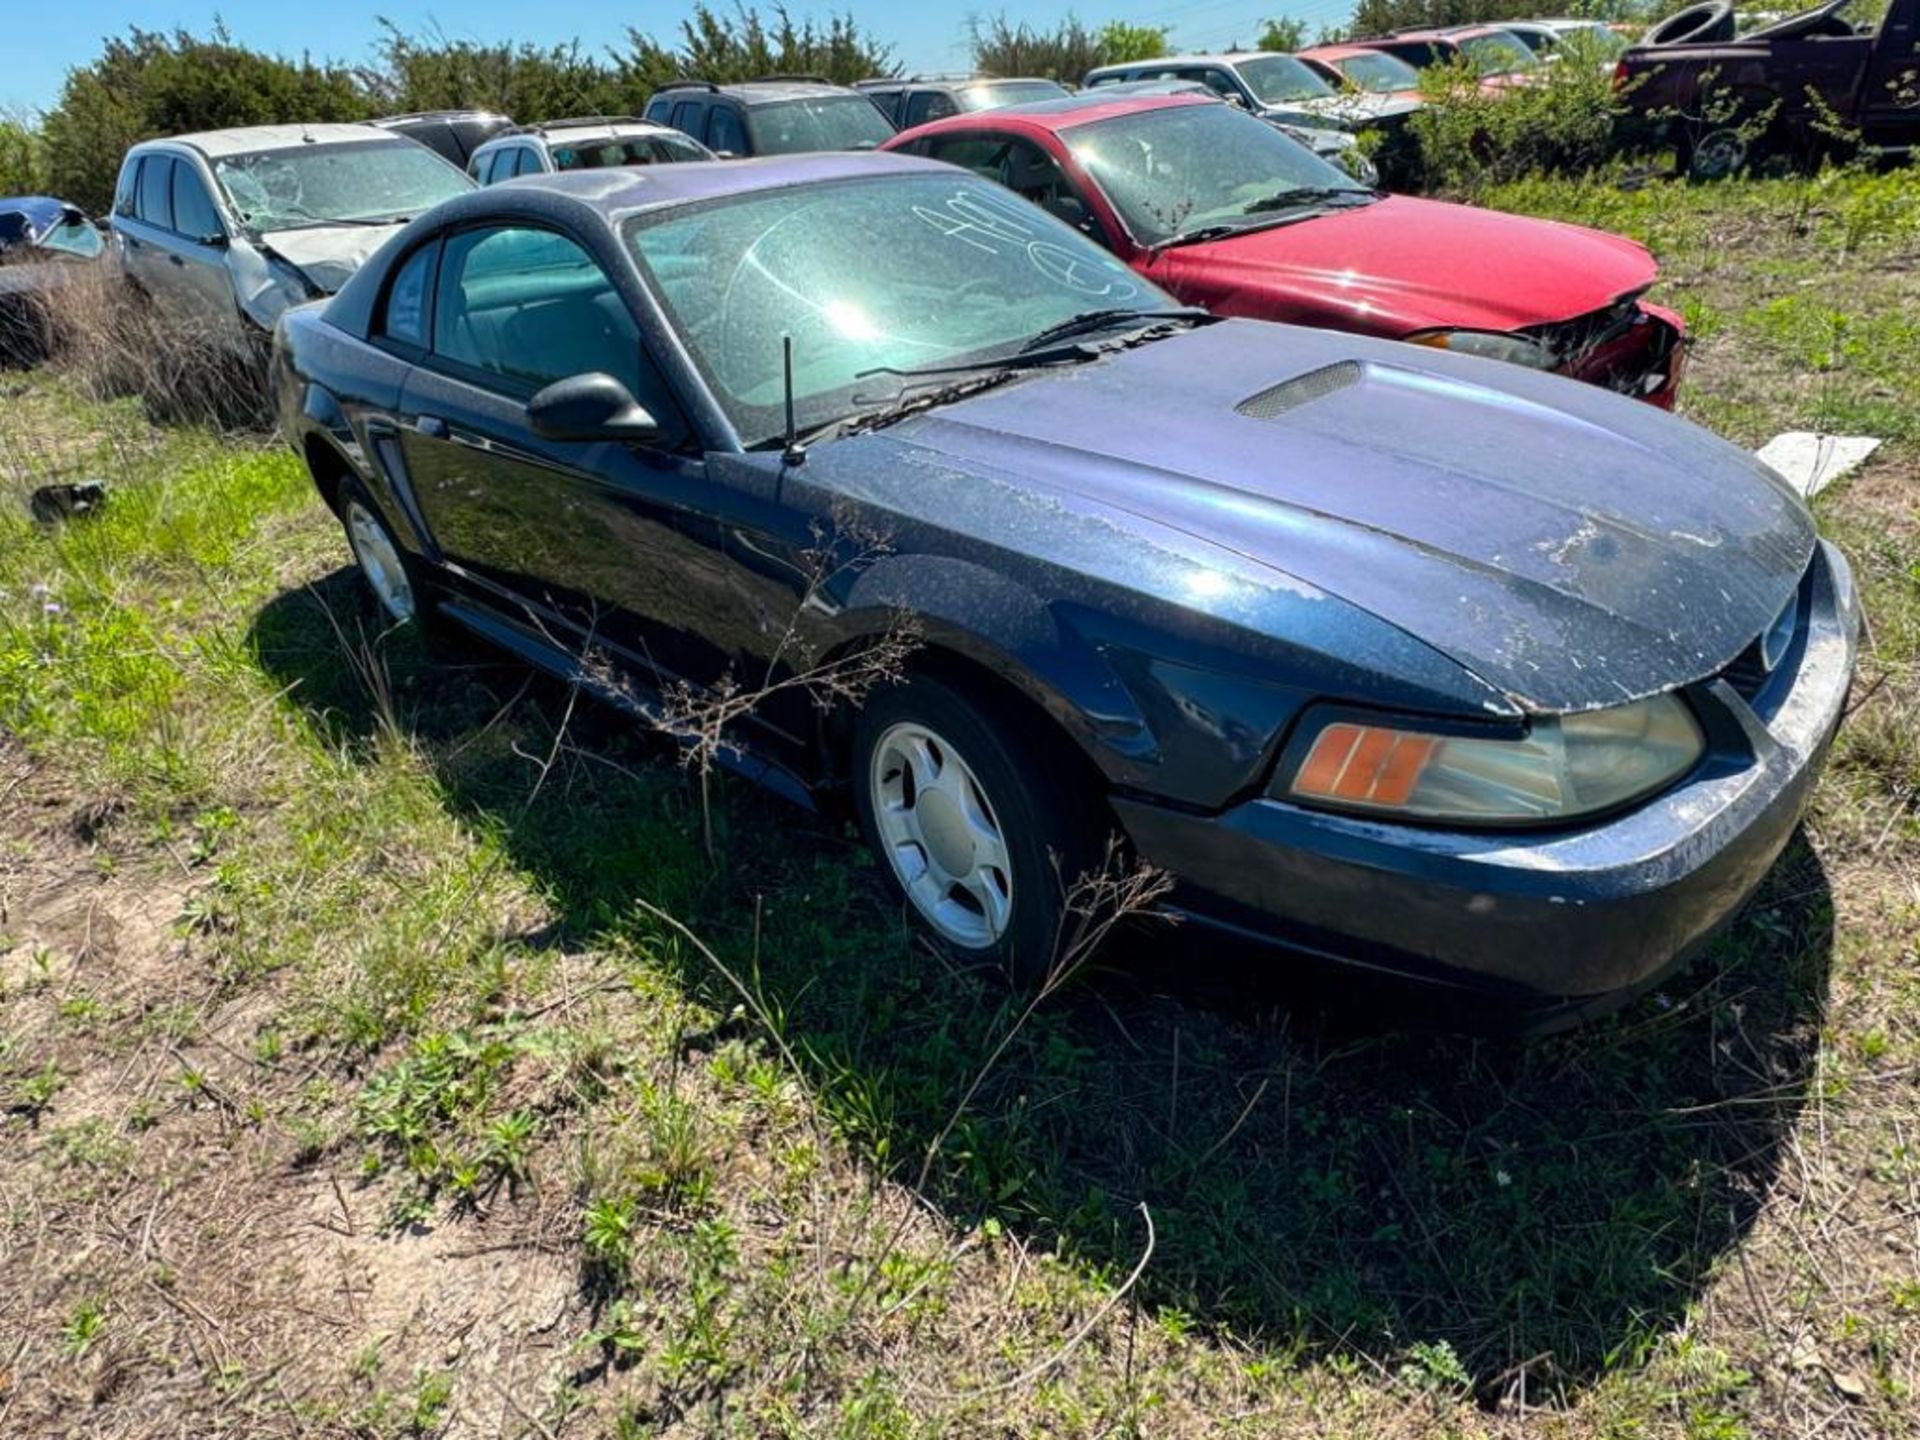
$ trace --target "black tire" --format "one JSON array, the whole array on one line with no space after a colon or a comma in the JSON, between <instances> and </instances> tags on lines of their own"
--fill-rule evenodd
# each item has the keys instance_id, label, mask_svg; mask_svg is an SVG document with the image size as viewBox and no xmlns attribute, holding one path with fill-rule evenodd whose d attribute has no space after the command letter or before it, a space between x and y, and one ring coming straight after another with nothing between
<instances>
[{"instance_id":1,"label":"black tire","mask_svg":"<svg viewBox=\"0 0 1920 1440\"><path fill-rule=\"evenodd\" d=\"M439 609L440 588L424 562L398 542L384 512L370 497L359 480L350 476L341 479L335 500L336 513L341 522L351 556L368 592L368 597L386 623L413 631L426 643L433 644L445 638L450 623ZM355 537L353 516L358 509L378 528L396 557L412 601L411 613L402 618L387 602Z\"/></svg>"},{"instance_id":2,"label":"black tire","mask_svg":"<svg viewBox=\"0 0 1920 1440\"><path fill-rule=\"evenodd\" d=\"M1112 821L1091 769L1065 739L1030 712L984 687L965 693L949 680L921 674L907 683L876 692L858 713L854 727L851 771L860 826L904 912L916 927L955 953L997 968L1021 992L1039 988L1067 957L1063 955L1068 890L1078 878L1099 868ZM970 944L943 929L911 894L877 812L887 799L876 791L876 754L902 727L924 727L961 762L963 776L969 772L1004 845L1009 908L998 936ZM955 892L950 903L966 906L966 895Z\"/></svg>"},{"instance_id":3,"label":"black tire","mask_svg":"<svg viewBox=\"0 0 1920 1440\"><path fill-rule=\"evenodd\" d=\"M1685 44L1722 43L1733 38L1735 7L1731 0L1704 0L1704 2L1686 7L1656 24L1645 33L1640 42L1641 46L1652 47Z\"/></svg>"},{"instance_id":4,"label":"black tire","mask_svg":"<svg viewBox=\"0 0 1920 1440\"><path fill-rule=\"evenodd\" d=\"M1695 182L1708 183L1734 178L1743 173L1753 164L1761 148L1758 142L1745 135L1738 124L1719 127L1706 133L1687 147L1681 158L1686 176Z\"/></svg>"}]
</instances>

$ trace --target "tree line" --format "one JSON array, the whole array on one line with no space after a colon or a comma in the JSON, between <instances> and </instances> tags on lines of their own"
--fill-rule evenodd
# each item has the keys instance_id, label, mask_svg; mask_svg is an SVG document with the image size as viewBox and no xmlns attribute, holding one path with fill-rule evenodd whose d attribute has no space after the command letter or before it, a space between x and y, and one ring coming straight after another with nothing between
<instances>
[{"instance_id":1,"label":"tree line","mask_svg":"<svg viewBox=\"0 0 1920 1440\"><path fill-rule=\"evenodd\" d=\"M809 74L842 83L898 71L893 51L846 14L796 21L784 4L722 12L697 2L673 34L663 39L630 27L622 43L594 52L578 42L487 44L382 23L370 63L358 65L266 54L239 44L219 25L208 35L135 29L106 41L98 57L69 71L53 107L34 124L0 120L0 194L52 193L100 214L108 206L121 158L129 145L154 136L264 123L344 121L418 110L485 108L528 121L569 115L638 113L660 84L688 76L724 83L770 74ZM968 20L972 65L983 74L1046 76L1074 84L1093 66L1166 55L1175 44L1168 28L1112 21L1096 27L1071 16L1047 29L1000 15ZM1541 9L1539 0L1359 0L1350 24L1312 39L1418 25L1514 18ZM1279 15L1251 37L1255 49L1290 50L1310 42L1302 22ZM1557 0L1554 10L1607 17L1648 3L1668 8L1679 0Z\"/></svg>"}]
</instances>

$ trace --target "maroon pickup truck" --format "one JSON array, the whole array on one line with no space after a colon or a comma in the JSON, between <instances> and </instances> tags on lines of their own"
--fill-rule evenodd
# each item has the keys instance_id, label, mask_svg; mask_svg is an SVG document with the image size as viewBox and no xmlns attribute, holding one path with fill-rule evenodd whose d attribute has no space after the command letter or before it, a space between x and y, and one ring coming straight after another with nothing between
<instances>
[{"instance_id":1,"label":"maroon pickup truck","mask_svg":"<svg viewBox=\"0 0 1920 1440\"><path fill-rule=\"evenodd\" d=\"M1620 61L1615 75L1628 111L1646 122L1654 138L1673 144L1684 169L1700 179L1735 173L1765 153L1817 154L1836 124L1871 150L1905 154L1920 146L1920 0L1836 0L1739 35L1731 0L1710 0L1684 9L1653 27Z\"/></svg>"}]
</instances>

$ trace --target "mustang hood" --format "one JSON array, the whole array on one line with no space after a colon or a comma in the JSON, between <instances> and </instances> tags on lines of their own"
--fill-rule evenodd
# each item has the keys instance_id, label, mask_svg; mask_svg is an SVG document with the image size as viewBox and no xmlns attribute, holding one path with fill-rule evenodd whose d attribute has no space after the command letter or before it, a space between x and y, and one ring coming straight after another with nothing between
<instances>
[{"instance_id":1,"label":"mustang hood","mask_svg":"<svg viewBox=\"0 0 1920 1440\"><path fill-rule=\"evenodd\" d=\"M390 226L316 226L268 233L260 237L261 245L297 269L311 284L328 296L336 292L355 271L393 235L404 227L398 223Z\"/></svg>"},{"instance_id":2,"label":"mustang hood","mask_svg":"<svg viewBox=\"0 0 1920 1440\"><path fill-rule=\"evenodd\" d=\"M1503 331L1576 318L1653 284L1657 268L1645 248L1630 240L1589 229L1466 206L1396 196L1227 239L1167 249L1147 274L1184 296L1193 289L1265 296L1273 302L1269 318L1329 321L1344 328L1396 336L1431 327ZM1227 310L1248 313L1243 297Z\"/></svg>"},{"instance_id":3,"label":"mustang hood","mask_svg":"<svg viewBox=\"0 0 1920 1440\"><path fill-rule=\"evenodd\" d=\"M1709 676L1733 660L1779 613L1809 563L1816 532L1802 500L1759 460L1703 430L1625 398L1539 372L1382 341L1231 320L949 405L895 427L886 437L1001 476L1074 511L1101 515L1143 540L1178 531L1363 608L1427 643L1529 709L1564 712L1620 703Z\"/></svg>"}]
</instances>

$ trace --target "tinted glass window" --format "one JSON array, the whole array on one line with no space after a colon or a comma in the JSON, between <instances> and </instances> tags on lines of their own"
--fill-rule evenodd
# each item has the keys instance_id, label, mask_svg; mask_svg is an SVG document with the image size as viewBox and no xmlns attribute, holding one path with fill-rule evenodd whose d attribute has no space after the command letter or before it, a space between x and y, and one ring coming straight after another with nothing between
<instances>
[{"instance_id":1,"label":"tinted glass window","mask_svg":"<svg viewBox=\"0 0 1920 1440\"><path fill-rule=\"evenodd\" d=\"M663 132L649 135L629 135L602 140L552 145L550 155L556 170L594 169L703 160L713 158L704 147L687 135Z\"/></svg>"},{"instance_id":2,"label":"tinted glass window","mask_svg":"<svg viewBox=\"0 0 1920 1440\"><path fill-rule=\"evenodd\" d=\"M959 113L959 107L947 94L937 91L921 91L910 95L903 124L907 128Z\"/></svg>"},{"instance_id":3,"label":"tinted glass window","mask_svg":"<svg viewBox=\"0 0 1920 1440\"><path fill-rule=\"evenodd\" d=\"M139 186L138 215L142 220L168 229L172 228L172 209L171 186L173 163L171 157L149 154L143 158Z\"/></svg>"},{"instance_id":4,"label":"tinted glass window","mask_svg":"<svg viewBox=\"0 0 1920 1440\"><path fill-rule=\"evenodd\" d=\"M636 389L640 343L637 327L612 283L585 251L569 239L549 231L513 227L464 232L445 241L433 321L435 354L508 381L507 389L529 391L563 378L596 371L609 373Z\"/></svg>"},{"instance_id":5,"label":"tinted glass window","mask_svg":"<svg viewBox=\"0 0 1920 1440\"><path fill-rule=\"evenodd\" d=\"M749 121L755 141L754 154L789 154L816 151L875 148L895 134L893 127L872 103L862 96L847 94L776 102L754 107Z\"/></svg>"},{"instance_id":6,"label":"tinted glass window","mask_svg":"<svg viewBox=\"0 0 1920 1440\"><path fill-rule=\"evenodd\" d=\"M129 217L135 213L141 161L135 160L123 165L119 178L114 203L114 214Z\"/></svg>"},{"instance_id":7,"label":"tinted glass window","mask_svg":"<svg viewBox=\"0 0 1920 1440\"><path fill-rule=\"evenodd\" d=\"M538 150L531 146L519 146L517 150L517 164L514 172L516 176L541 174L544 170Z\"/></svg>"},{"instance_id":8,"label":"tinted glass window","mask_svg":"<svg viewBox=\"0 0 1920 1440\"><path fill-rule=\"evenodd\" d=\"M704 105L698 101L683 101L673 106L670 124L683 132L698 138L701 130L701 118Z\"/></svg>"},{"instance_id":9,"label":"tinted glass window","mask_svg":"<svg viewBox=\"0 0 1920 1440\"><path fill-rule=\"evenodd\" d=\"M183 236L199 240L204 240L224 234L224 228L212 199L198 173L189 164L175 162L172 190L172 202L175 230Z\"/></svg>"},{"instance_id":10,"label":"tinted glass window","mask_svg":"<svg viewBox=\"0 0 1920 1440\"><path fill-rule=\"evenodd\" d=\"M426 344L427 284L437 246L428 243L403 263L390 284L382 329L392 339L424 348Z\"/></svg>"},{"instance_id":11,"label":"tinted glass window","mask_svg":"<svg viewBox=\"0 0 1920 1440\"><path fill-rule=\"evenodd\" d=\"M862 91L881 111L883 115L889 122L898 124L901 118L900 103L903 92L897 88L889 89L866 89Z\"/></svg>"},{"instance_id":12,"label":"tinted glass window","mask_svg":"<svg viewBox=\"0 0 1920 1440\"><path fill-rule=\"evenodd\" d=\"M714 152L725 152L735 155L745 155L751 152L739 112L730 106L718 105L712 110L707 144Z\"/></svg>"}]
</instances>

